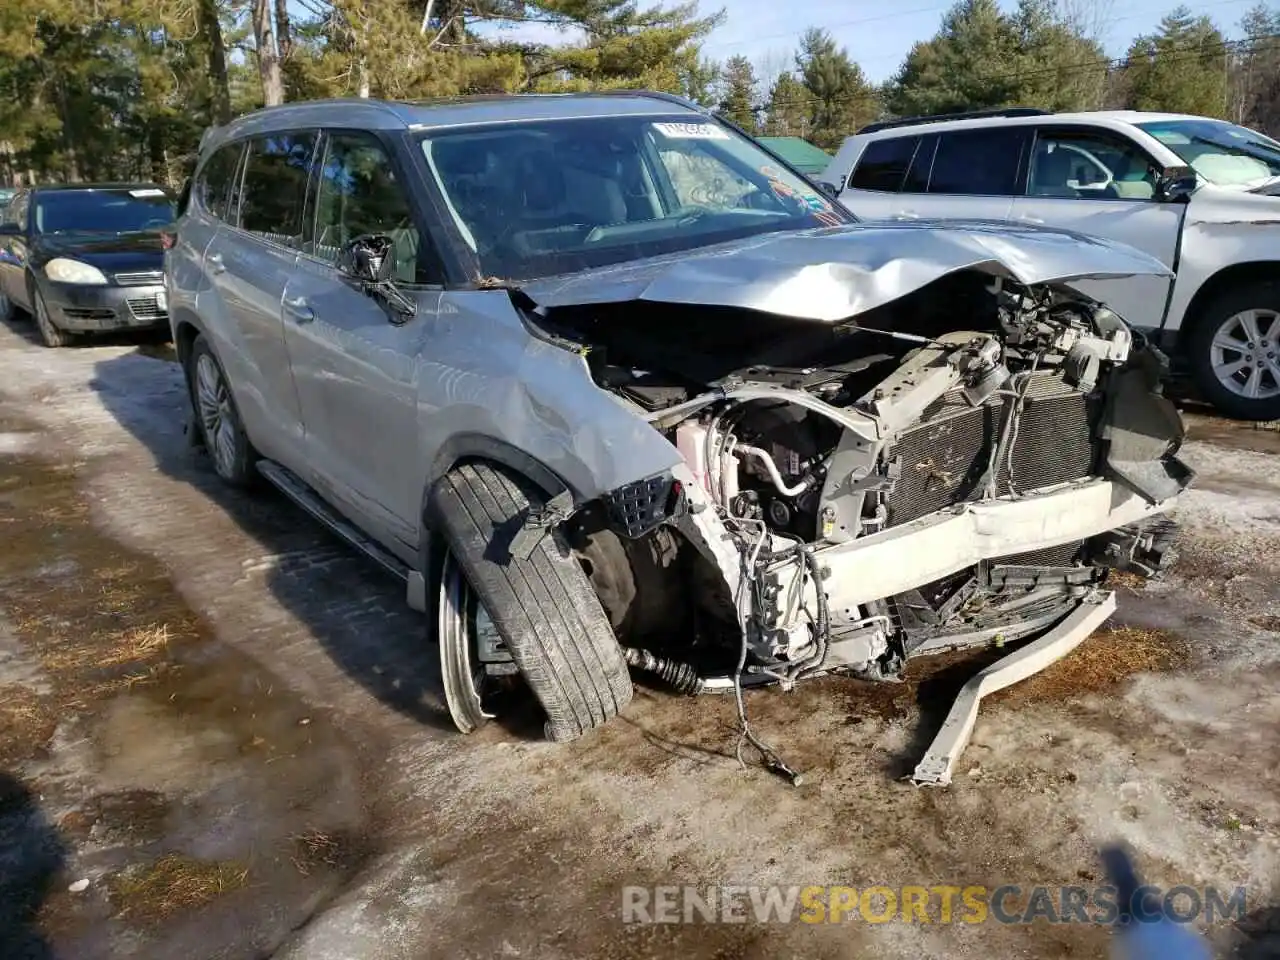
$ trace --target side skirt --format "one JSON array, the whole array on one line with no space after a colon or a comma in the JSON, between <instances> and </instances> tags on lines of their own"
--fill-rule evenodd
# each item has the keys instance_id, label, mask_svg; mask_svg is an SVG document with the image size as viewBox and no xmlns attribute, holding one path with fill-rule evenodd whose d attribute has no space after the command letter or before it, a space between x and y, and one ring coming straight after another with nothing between
<instances>
[{"instance_id":1,"label":"side skirt","mask_svg":"<svg viewBox=\"0 0 1280 960\"><path fill-rule=\"evenodd\" d=\"M256 463L259 473L288 498L345 542L367 556L408 586L410 596L413 591L415 576L420 593L422 577L332 509L308 485L286 468L273 461L263 459ZM425 604L414 609L425 609Z\"/></svg>"}]
</instances>

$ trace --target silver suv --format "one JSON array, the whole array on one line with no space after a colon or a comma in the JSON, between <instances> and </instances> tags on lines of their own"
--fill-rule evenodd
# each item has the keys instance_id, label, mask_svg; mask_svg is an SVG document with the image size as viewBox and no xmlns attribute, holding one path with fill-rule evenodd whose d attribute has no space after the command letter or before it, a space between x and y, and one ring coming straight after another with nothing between
<instances>
[{"instance_id":1,"label":"silver suv","mask_svg":"<svg viewBox=\"0 0 1280 960\"><path fill-rule=\"evenodd\" d=\"M481 726L521 687L537 696L551 740L573 739L625 708L634 668L685 692L736 690L839 671L879 680L898 676L908 658L993 642L1031 641L974 679L916 774L922 782L947 782L982 695L1061 657L1109 616L1115 599L1103 586L1109 567L1157 571L1171 535L1165 514L1191 476L1175 456L1182 434L1178 414L1159 393L1160 358L1107 309L1062 285L1073 278L1164 274L1164 266L1129 246L1036 228L974 224L860 224L777 157L683 99L633 94L488 98L424 105L358 101L313 102L259 111L209 133L165 269L174 338L188 377L197 435L224 481L245 486L260 475L406 581L408 604L425 613L444 703L462 732Z\"/></svg>"}]
</instances>

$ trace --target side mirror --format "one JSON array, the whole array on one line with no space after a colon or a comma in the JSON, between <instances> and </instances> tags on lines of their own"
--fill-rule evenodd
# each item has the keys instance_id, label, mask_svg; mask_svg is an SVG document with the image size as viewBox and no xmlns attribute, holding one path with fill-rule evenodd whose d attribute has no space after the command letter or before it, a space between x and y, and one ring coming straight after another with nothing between
<instances>
[{"instance_id":1,"label":"side mirror","mask_svg":"<svg viewBox=\"0 0 1280 960\"><path fill-rule=\"evenodd\" d=\"M1198 185L1198 179L1193 169L1189 166L1175 166L1166 168L1162 171L1156 182L1156 198L1163 202L1184 203L1188 201Z\"/></svg>"},{"instance_id":2,"label":"side mirror","mask_svg":"<svg viewBox=\"0 0 1280 960\"><path fill-rule=\"evenodd\" d=\"M400 290L392 280L395 266L393 239L384 235L361 235L342 245L337 258L338 269L347 276L359 282L364 292L378 300L388 309L392 322L400 324L416 316L417 305L413 298Z\"/></svg>"},{"instance_id":3,"label":"side mirror","mask_svg":"<svg viewBox=\"0 0 1280 960\"><path fill-rule=\"evenodd\" d=\"M338 269L344 274L365 284L374 284L383 283L390 280L394 269L394 261L393 257L394 241L385 235L362 235L349 241L340 249L337 261Z\"/></svg>"},{"instance_id":4,"label":"side mirror","mask_svg":"<svg viewBox=\"0 0 1280 960\"><path fill-rule=\"evenodd\" d=\"M816 184L820 191L832 199L838 199L839 195L838 189L832 184L828 182L819 180Z\"/></svg>"}]
</instances>

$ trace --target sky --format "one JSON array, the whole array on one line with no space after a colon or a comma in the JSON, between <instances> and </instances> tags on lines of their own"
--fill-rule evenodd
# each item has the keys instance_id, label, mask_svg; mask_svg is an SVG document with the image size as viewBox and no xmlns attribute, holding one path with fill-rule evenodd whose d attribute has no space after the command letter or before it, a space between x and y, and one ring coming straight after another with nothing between
<instances>
[{"instance_id":1,"label":"sky","mask_svg":"<svg viewBox=\"0 0 1280 960\"><path fill-rule=\"evenodd\" d=\"M789 65L801 34L808 26L826 27L874 83L887 80L895 73L915 41L931 38L954 0L788 0L698 0L701 12L726 11L723 23L705 40L704 53L715 61L742 54L756 64L757 74L766 82ZM1092 11L1108 56L1122 56L1134 36L1152 30L1164 14L1176 7L1179 0L1063 0ZM1201 0L1187 4L1195 14L1208 14L1228 36L1239 36L1238 20L1258 0ZM520 38L557 42L555 31L529 26L513 29ZM1001 0L1001 6L1012 10L1017 1Z\"/></svg>"}]
</instances>

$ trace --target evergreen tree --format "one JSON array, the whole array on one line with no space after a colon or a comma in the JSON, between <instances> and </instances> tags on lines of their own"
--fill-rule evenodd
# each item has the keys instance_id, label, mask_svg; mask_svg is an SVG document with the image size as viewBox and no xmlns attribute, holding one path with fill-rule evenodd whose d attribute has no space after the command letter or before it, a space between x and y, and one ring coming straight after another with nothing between
<instances>
[{"instance_id":1,"label":"evergreen tree","mask_svg":"<svg viewBox=\"0 0 1280 960\"><path fill-rule=\"evenodd\" d=\"M1156 33L1138 37L1131 46L1124 67L1129 90L1127 106L1133 109L1187 113L1224 118L1228 111L1228 52L1223 35L1206 16L1194 17L1188 7L1182 6L1163 18Z\"/></svg>"},{"instance_id":2,"label":"evergreen tree","mask_svg":"<svg viewBox=\"0 0 1280 960\"><path fill-rule=\"evenodd\" d=\"M846 50L838 47L830 34L823 30L810 29L803 35L796 61L800 81L810 94L812 103L810 114L810 139L821 147L834 148L861 126L879 116L880 106L875 88L867 81L860 67L851 60Z\"/></svg>"},{"instance_id":3,"label":"evergreen tree","mask_svg":"<svg viewBox=\"0 0 1280 960\"><path fill-rule=\"evenodd\" d=\"M723 88L718 110L724 117L750 133L755 134L757 130L755 111L757 96L757 82L754 69L749 59L743 56L735 56L726 61L723 71Z\"/></svg>"}]
</instances>

